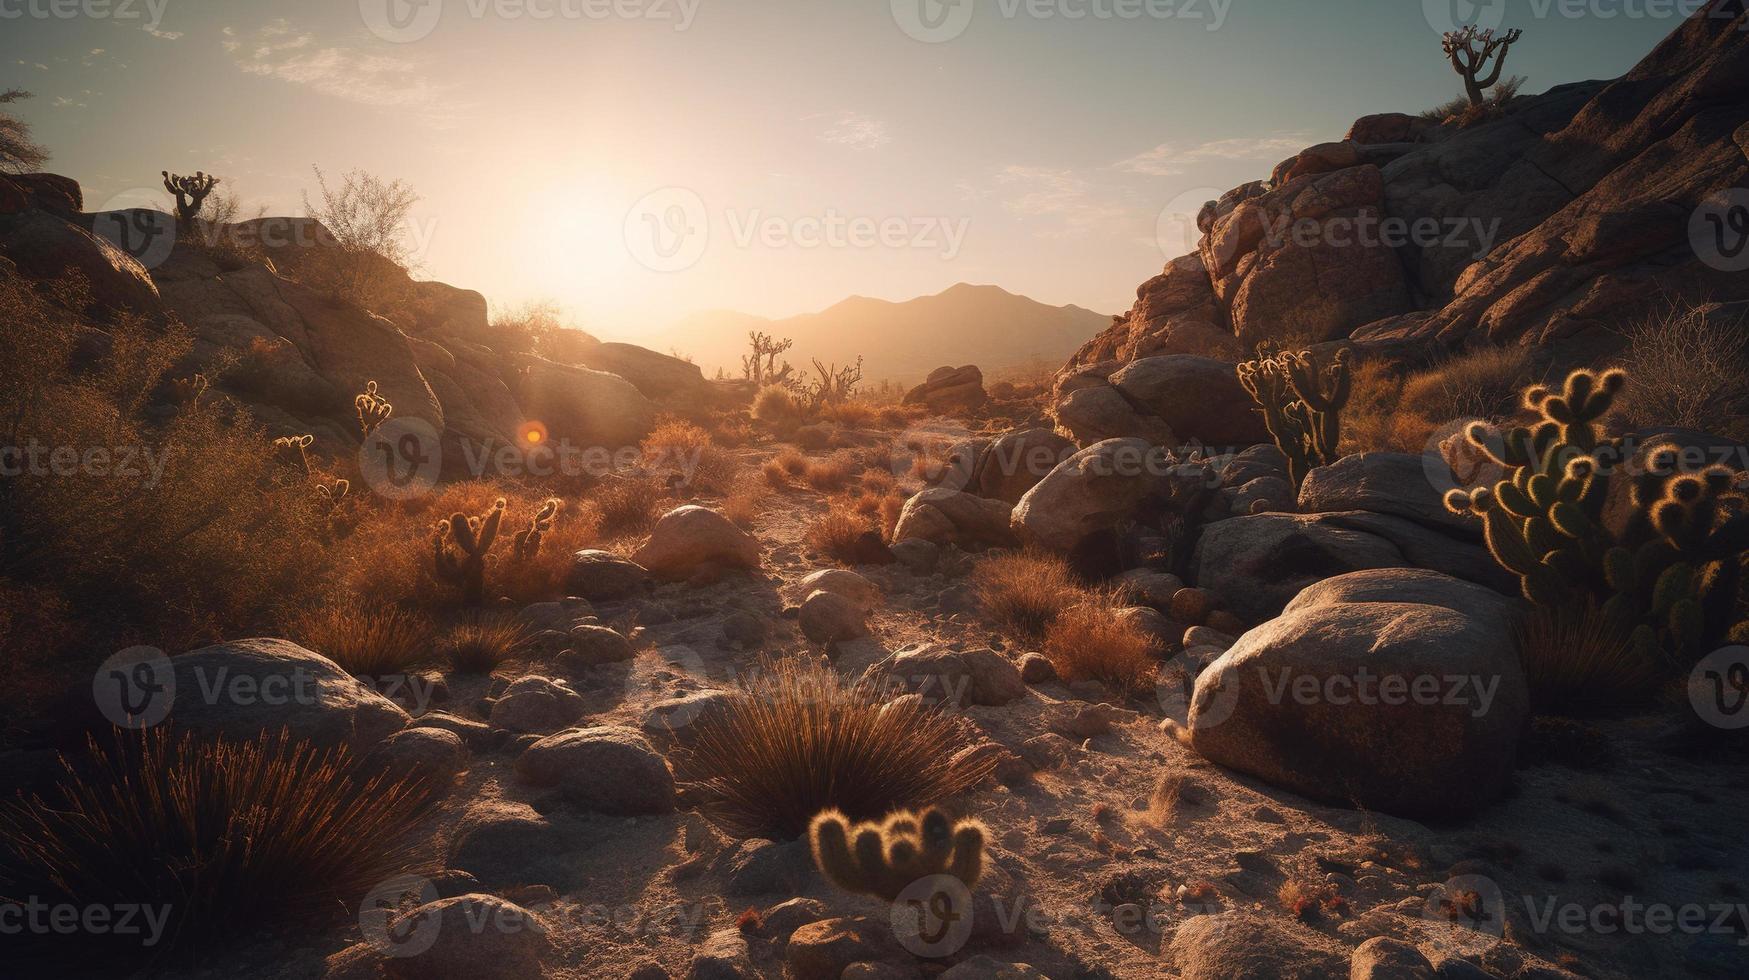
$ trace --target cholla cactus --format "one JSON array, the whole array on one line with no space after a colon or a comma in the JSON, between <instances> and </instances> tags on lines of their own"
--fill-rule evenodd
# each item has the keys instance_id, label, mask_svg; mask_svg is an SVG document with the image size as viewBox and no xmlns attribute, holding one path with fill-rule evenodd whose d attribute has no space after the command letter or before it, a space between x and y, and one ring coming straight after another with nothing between
<instances>
[{"instance_id":1,"label":"cholla cactus","mask_svg":"<svg viewBox=\"0 0 1749 980\"><path fill-rule=\"evenodd\" d=\"M1294 353L1284 351L1270 356L1265 346L1258 347L1259 359L1238 365L1237 372L1242 385L1262 410L1272 439L1289 461L1289 476L1297 488L1312 468L1329 464L1339 458L1341 414L1352 392L1352 379L1347 348L1337 350L1330 363L1320 369L1311 350Z\"/></svg>"},{"instance_id":2,"label":"cholla cactus","mask_svg":"<svg viewBox=\"0 0 1749 980\"><path fill-rule=\"evenodd\" d=\"M344 478L339 478L332 484L317 483L313 486L312 493L319 507L325 512L331 513L340 506L341 502L347 497L350 487L350 481Z\"/></svg>"},{"instance_id":3,"label":"cholla cactus","mask_svg":"<svg viewBox=\"0 0 1749 980\"><path fill-rule=\"evenodd\" d=\"M1526 391L1525 406L1542 414L1541 422L1495 434L1484 423L1473 423L1465 433L1471 444L1514 474L1491 487L1448 492L1446 504L1453 511L1482 517L1487 544L1496 561L1519 576L1524 597L1548 609L1594 601L1629 635L1636 654L1665 657L1679 664L1728 637L1741 635L1742 562L1749 545L1749 516L1736 474L1718 465L1690 475L1678 472L1678 455L1674 447L1659 447L1648 455L1648 471L1634 478L1631 495L1635 511L1619 538L1607 529L1603 517L1610 485L1598 459L1623 459L1623 442L1605 438L1601 421L1628 380L1624 371L1573 372L1558 393L1539 385Z\"/></svg>"},{"instance_id":4,"label":"cholla cactus","mask_svg":"<svg viewBox=\"0 0 1749 980\"><path fill-rule=\"evenodd\" d=\"M1463 78L1467 95L1472 105L1482 105L1486 100L1485 90L1499 81L1510 46L1522 36L1522 30L1512 29L1497 37L1493 29L1479 31L1473 25L1459 30L1445 33L1442 38L1443 48L1453 67ZM1490 58L1494 58L1492 68L1485 78L1477 78Z\"/></svg>"},{"instance_id":5,"label":"cholla cactus","mask_svg":"<svg viewBox=\"0 0 1749 980\"><path fill-rule=\"evenodd\" d=\"M921 879L938 874L949 874L971 889L981 874L986 830L980 822L971 819L952 823L944 812L933 807L920 816L907 810L891 814L884 822L853 824L838 810L826 810L815 817L808 831L815 862L827 879L840 889L895 901L904 890Z\"/></svg>"},{"instance_id":6,"label":"cholla cactus","mask_svg":"<svg viewBox=\"0 0 1749 980\"><path fill-rule=\"evenodd\" d=\"M185 223L192 222L198 215L206 198L220 181L217 177L198 171L192 176L184 176L161 171L165 189L175 196L177 215L180 222Z\"/></svg>"},{"instance_id":7,"label":"cholla cactus","mask_svg":"<svg viewBox=\"0 0 1749 980\"><path fill-rule=\"evenodd\" d=\"M786 360L779 365L778 358L793 346L794 340L786 338L779 340L768 334L756 331L749 331L751 353L742 357L743 377L754 384L756 390L767 385L777 385L792 388L798 383L793 366Z\"/></svg>"},{"instance_id":8,"label":"cholla cactus","mask_svg":"<svg viewBox=\"0 0 1749 980\"><path fill-rule=\"evenodd\" d=\"M392 405L378 395L378 386L375 380L367 382L365 391L355 397L355 406L362 434L366 439L385 421L392 415Z\"/></svg>"},{"instance_id":9,"label":"cholla cactus","mask_svg":"<svg viewBox=\"0 0 1749 980\"><path fill-rule=\"evenodd\" d=\"M528 527L516 533L513 538L513 555L516 561L523 562L531 560L538 555L544 535L550 530L556 515L560 501L555 498L548 498L542 505L531 521Z\"/></svg>"},{"instance_id":10,"label":"cholla cactus","mask_svg":"<svg viewBox=\"0 0 1749 980\"><path fill-rule=\"evenodd\" d=\"M297 468L307 477L311 470L306 450L313 442L313 434L305 434L297 436L277 437L272 444L278 460L283 464Z\"/></svg>"},{"instance_id":11,"label":"cholla cactus","mask_svg":"<svg viewBox=\"0 0 1749 980\"><path fill-rule=\"evenodd\" d=\"M173 381L174 395L178 403L192 406L198 404L200 397L206 393L210 386L209 380L204 374L196 373L190 378L186 379L178 378Z\"/></svg>"},{"instance_id":12,"label":"cholla cactus","mask_svg":"<svg viewBox=\"0 0 1749 980\"><path fill-rule=\"evenodd\" d=\"M470 605L481 605L484 600L484 575L488 553L496 538L506 507L506 501L500 497L483 517L471 517L458 513L437 525L433 538L434 560L437 576L442 580L461 589L464 602Z\"/></svg>"}]
</instances>

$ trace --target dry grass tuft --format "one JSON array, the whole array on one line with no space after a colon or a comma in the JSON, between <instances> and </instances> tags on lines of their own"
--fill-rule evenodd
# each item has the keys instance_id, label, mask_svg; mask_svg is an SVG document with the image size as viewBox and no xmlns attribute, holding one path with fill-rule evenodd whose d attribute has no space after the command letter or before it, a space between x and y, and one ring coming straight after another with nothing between
<instances>
[{"instance_id":1,"label":"dry grass tuft","mask_svg":"<svg viewBox=\"0 0 1749 980\"><path fill-rule=\"evenodd\" d=\"M327 606L308 612L294 621L289 630L290 638L309 649L321 654L355 676L376 677L402 674L431 658L434 648L434 638L428 617L393 607L377 607L358 602L347 602Z\"/></svg>"},{"instance_id":2,"label":"dry grass tuft","mask_svg":"<svg viewBox=\"0 0 1749 980\"><path fill-rule=\"evenodd\" d=\"M600 516L600 533L609 539L626 537L648 533L660 516L669 509L672 502L663 486L652 478L621 475L609 475L601 480L586 496Z\"/></svg>"},{"instance_id":3,"label":"dry grass tuft","mask_svg":"<svg viewBox=\"0 0 1749 980\"><path fill-rule=\"evenodd\" d=\"M344 748L320 750L281 735L245 742L209 741L160 729L139 734L119 733L113 746L90 742L86 758L62 761L66 771L51 800L32 797L0 805L0 829L7 842L0 874L22 896L82 908L136 906L169 915L160 943L148 947L145 935L91 934L40 937L42 953L64 971L73 955L125 957L133 968L142 957L177 954L239 938L257 928L322 923L358 903L375 885L415 869L416 830L433 796L419 780L367 773Z\"/></svg>"},{"instance_id":4,"label":"dry grass tuft","mask_svg":"<svg viewBox=\"0 0 1749 980\"><path fill-rule=\"evenodd\" d=\"M804 478L809 486L816 490L824 492L839 490L846 486L862 468L862 464L854 454L843 452L838 452L824 458L809 461L806 469Z\"/></svg>"},{"instance_id":5,"label":"dry grass tuft","mask_svg":"<svg viewBox=\"0 0 1749 980\"><path fill-rule=\"evenodd\" d=\"M1285 911L1301 921L1309 921L1322 915L1339 916L1346 913L1349 907L1347 900L1338 893L1334 886L1324 883L1291 878L1282 884L1278 890L1278 900Z\"/></svg>"},{"instance_id":6,"label":"dry grass tuft","mask_svg":"<svg viewBox=\"0 0 1749 980\"><path fill-rule=\"evenodd\" d=\"M770 665L731 694L726 710L701 717L691 725L692 745L680 754L677 769L709 820L732 836L790 840L804 835L813 817L825 809L838 809L853 821L878 820L898 809L919 809L943 801L988 777L994 760L951 761L971 740L959 721L917 700L885 701L874 684L844 680L829 664L788 658Z\"/></svg>"},{"instance_id":7,"label":"dry grass tuft","mask_svg":"<svg viewBox=\"0 0 1749 980\"><path fill-rule=\"evenodd\" d=\"M1137 628L1116 620L1110 603L1098 599L1064 608L1046 631L1042 651L1065 681L1097 680L1123 695L1139 694L1152 689L1158 668L1155 642Z\"/></svg>"},{"instance_id":8,"label":"dry grass tuft","mask_svg":"<svg viewBox=\"0 0 1749 980\"><path fill-rule=\"evenodd\" d=\"M752 418L773 428L782 429L798 425L805 420L805 407L799 397L789 389L774 384L760 389L753 401L751 411Z\"/></svg>"},{"instance_id":9,"label":"dry grass tuft","mask_svg":"<svg viewBox=\"0 0 1749 980\"><path fill-rule=\"evenodd\" d=\"M743 470L732 483L720 506L720 511L733 522L744 529L749 529L762 511L772 492L771 486L749 470Z\"/></svg>"},{"instance_id":10,"label":"dry grass tuft","mask_svg":"<svg viewBox=\"0 0 1749 980\"><path fill-rule=\"evenodd\" d=\"M1434 434L1444 426L1462 419L1498 420L1513 415L1525 387L1538 380L1533 351L1525 346L1481 348L1457 354L1427 369L1402 376L1392 366L1382 362L1363 363L1355 370L1354 394L1344 414L1345 447L1351 451L1392 451L1420 453L1426 450Z\"/></svg>"},{"instance_id":11,"label":"dry grass tuft","mask_svg":"<svg viewBox=\"0 0 1749 980\"><path fill-rule=\"evenodd\" d=\"M852 503L840 499L831 501L826 512L808 523L804 536L805 544L815 552L846 564L855 562L858 542L865 534L878 530L874 520L858 512Z\"/></svg>"},{"instance_id":12,"label":"dry grass tuft","mask_svg":"<svg viewBox=\"0 0 1749 980\"><path fill-rule=\"evenodd\" d=\"M443 643L443 649L453 669L462 674L488 674L515 657L528 647L532 635L527 626L517 620L501 617L487 617L474 622L460 624L452 629Z\"/></svg>"},{"instance_id":13,"label":"dry grass tuft","mask_svg":"<svg viewBox=\"0 0 1749 980\"><path fill-rule=\"evenodd\" d=\"M1727 323L1719 317L1704 317L1671 305L1628 330L1625 357L1631 380L1624 402L1624 413L1634 426L1666 425L1700 429L1734 437L1749 434L1749 395L1742 381L1749 373L1749 347L1745 344L1744 320Z\"/></svg>"},{"instance_id":14,"label":"dry grass tuft","mask_svg":"<svg viewBox=\"0 0 1749 980\"><path fill-rule=\"evenodd\" d=\"M986 613L997 623L1021 637L1031 640L1042 639L1063 610L1087 599L1088 595L1064 559L1052 554L1028 551L983 559L974 568L972 582Z\"/></svg>"},{"instance_id":15,"label":"dry grass tuft","mask_svg":"<svg viewBox=\"0 0 1749 980\"><path fill-rule=\"evenodd\" d=\"M1579 607L1556 609L1533 607L1520 622L1516 637L1534 708L1540 713L1585 717L1616 714L1648 703L1666 677L1659 663L1633 654L1628 631L1603 614L1594 604Z\"/></svg>"}]
</instances>

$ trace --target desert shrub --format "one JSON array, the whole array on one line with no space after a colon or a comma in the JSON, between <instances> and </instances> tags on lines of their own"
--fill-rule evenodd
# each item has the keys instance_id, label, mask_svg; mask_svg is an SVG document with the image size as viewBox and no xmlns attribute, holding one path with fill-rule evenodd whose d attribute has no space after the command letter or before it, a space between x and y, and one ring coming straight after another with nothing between
<instances>
[{"instance_id":1,"label":"desert shrub","mask_svg":"<svg viewBox=\"0 0 1749 980\"><path fill-rule=\"evenodd\" d=\"M758 391L752 404L751 415L754 420L778 429L799 424L805 419L805 406L795 393L789 389L778 385L768 385Z\"/></svg>"},{"instance_id":2,"label":"desert shrub","mask_svg":"<svg viewBox=\"0 0 1749 980\"><path fill-rule=\"evenodd\" d=\"M1380 358L1361 362L1353 371L1352 394L1344 416L1343 450L1350 453L1389 450L1395 447L1393 427L1399 405L1402 400L1403 377L1395 366Z\"/></svg>"},{"instance_id":3,"label":"desert shrub","mask_svg":"<svg viewBox=\"0 0 1749 980\"><path fill-rule=\"evenodd\" d=\"M67 960L83 954L125 957L134 968L142 957L176 954L241 938L253 929L317 925L356 905L382 880L414 870L421 836L413 832L428 811L432 795L419 779L367 772L344 747L320 750L281 734L244 742L204 740L160 728L141 733L116 733L114 744L91 743L85 757L62 761L66 772L50 798L26 797L0 805L0 830L8 845L0 854L0 875L11 895L82 908L136 906L168 914L162 938L151 946L146 935L95 934L41 938L41 954L67 970Z\"/></svg>"},{"instance_id":4,"label":"desert shrub","mask_svg":"<svg viewBox=\"0 0 1749 980\"><path fill-rule=\"evenodd\" d=\"M417 260L408 241L411 210L420 198L405 181L383 179L359 170L344 174L338 184L331 186L320 168L313 167L320 196L314 202L306 192L303 199L307 214L321 223L333 239L326 247L309 250L305 258L306 273L315 284L365 308L377 308L392 300L391 293L406 279L406 269Z\"/></svg>"},{"instance_id":5,"label":"desert shrub","mask_svg":"<svg viewBox=\"0 0 1749 980\"><path fill-rule=\"evenodd\" d=\"M1515 345L1480 348L1451 356L1425 371L1413 374L1405 381L1402 392L1403 405L1438 424L1465 418L1495 419L1512 414L1520 402L1524 388L1536 380L1534 351L1529 347Z\"/></svg>"},{"instance_id":6,"label":"desert shrub","mask_svg":"<svg viewBox=\"0 0 1749 980\"><path fill-rule=\"evenodd\" d=\"M1052 554L1030 551L1005 554L980 560L972 572L973 586L985 611L995 622L1022 637L1032 640L1041 639L1063 611L1088 597L1064 558Z\"/></svg>"},{"instance_id":7,"label":"desert shrub","mask_svg":"<svg viewBox=\"0 0 1749 980\"><path fill-rule=\"evenodd\" d=\"M50 153L32 137L30 125L9 111L0 109L0 173L23 173L38 170L49 159ZM32 93L17 89L0 90L0 107L32 97Z\"/></svg>"},{"instance_id":8,"label":"desert shrub","mask_svg":"<svg viewBox=\"0 0 1749 980\"><path fill-rule=\"evenodd\" d=\"M771 493L771 487L750 470L743 470L735 479L721 503L720 510L724 516L743 528L750 528L763 509Z\"/></svg>"},{"instance_id":9,"label":"desert shrub","mask_svg":"<svg viewBox=\"0 0 1749 980\"><path fill-rule=\"evenodd\" d=\"M1607 715L1646 704L1656 692L1664 676L1662 665L1635 652L1629 631L1601 612L1594 603L1556 607L1533 607L1520 622L1516 634L1517 648L1536 712L1581 717Z\"/></svg>"},{"instance_id":10,"label":"desert shrub","mask_svg":"<svg viewBox=\"0 0 1749 980\"><path fill-rule=\"evenodd\" d=\"M1438 123L1455 122L1459 128L1467 128L1497 116L1507 104L1515 98L1527 80L1524 76L1512 76L1493 87L1483 104L1474 104L1467 95L1459 96L1421 113L1422 117Z\"/></svg>"},{"instance_id":11,"label":"desert shrub","mask_svg":"<svg viewBox=\"0 0 1749 980\"><path fill-rule=\"evenodd\" d=\"M787 448L766 462L761 469L771 486L779 488L787 488L806 477L810 464L810 458L795 448Z\"/></svg>"},{"instance_id":12,"label":"desert shrub","mask_svg":"<svg viewBox=\"0 0 1749 980\"><path fill-rule=\"evenodd\" d=\"M294 620L288 628L289 637L307 648L323 655L351 674L364 677L377 677L404 673L430 658L434 651L434 638L428 617L390 606L377 606L355 601L327 605L305 613Z\"/></svg>"},{"instance_id":13,"label":"desert shrub","mask_svg":"<svg viewBox=\"0 0 1749 980\"><path fill-rule=\"evenodd\" d=\"M975 785L992 772L993 760L988 757L967 761L954 756L971 742L962 722L918 700L887 701L871 682L844 680L829 664L788 658L768 665L731 692L724 710L703 715L691 725L691 745L679 754L677 770L709 820L733 836L786 840L800 837L818 813L835 808L855 821L877 820L896 810L926 807Z\"/></svg>"},{"instance_id":14,"label":"desert shrub","mask_svg":"<svg viewBox=\"0 0 1749 980\"><path fill-rule=\"evenodd\" d=\"M1637 323L1627 331L1626 364L1634 383L1624 400L1624 415L1634 426L1668 425L1700 429L1733 436L1749 435L1749 393L1743 382L1749 375L1749 351L1746 347L1743 318L1731 323L1671 305Z\"/></svg>"},{"instance_id":15,"label":"desert shrub","mask_svg":"<svg viewBox=\"0 0 1749 980\"><path fill-rule=\"evenodd\" d=\"M857 511L853 503L842 499L836 499L830 502L826 511L809 522L804 533L804 540L809 549L845 564L853 563L857 556L857 543L864 535L877 530L875 521Z\"/></svg>"},{"instance_id":16,"label":"desert shrub","mask_svg":"<svg viewBox=\"0 0 1749 980\"><path fill-rule=\"evenodd\" d=\"M822 492L842 489L862 468L861 462L853 454L841 451L825 457L808 461L804 477L809 486Z\"/></svg>"},{"instance_id":17,"label":"desert shrub","mask_svg":"<svg viewBox=\"0 0 1749 980\"><path fill-rule=\"evenodd\" d=\"M1065 681L1098 680L1121 694L1137 694L1152 688L1157 670L1155 642L1138 628L1115 618L1110 604L1100 601L1088 601L1064 608L1046 630L1042 651Z\"/></svg>"},{"instance_id":18,"label":"desert shrub","mask_svg":"<svg viewBox=\"0 0 1749 980\"><path fill-rule=\"evenodd\" d=\"M647 477L613 474L602 478L586 495L600 517L600 532L608 538L617 538L647 533L672 503L665 488L655 480Z\"/></svg>"},{"instance_id":19,"label":"desert shrub","mask_svg":"<svg viewBox=\"0 0 1749 980\"><path fill-rule=\"evenodd\" d=\"M445 637L442 648L452 668L462 674L488 674L524 652L533 638L526 624L507 617L487 616L454 626Z\"/></svg>"},{"instance_id":20,"label":"desert shrub","mask_svg":"<svg viewBox=\"0 0 1749 980\"><path fill-rule=\"evenodd\" d=\"M8 446L6 464L21 471L0 481L0 581L29 583L78 615L70 630L82 640L57 653L100 659L105 650L141 642L178 652L318 601L331 584L326 518L315 506L307 476L282 469L264 432L226 399L212 395L178 404L172 394L172 371L191 352L192 340L181 328L162 330L126 316L110 324L108 351L70 371L77 319L15 278L0 278L0 361L7 365L8 383L0 388L0 446ZM36 462L17 454L42 446ZM51 453L74 452L75 464ZM0 640L8 649L26 637Z\"/></svg>"},{"instance_id":21,"label":"desert shrub","mask_svg":"<svg viewBox=\"0 0 1749 980\"><path fill-rule=\"evenodd\" d=\"M878 407L861 400L848 400L829 404L822 407L820 414L822 420L853 428L863 428L868 426L878 418Z\"/></svg>"},{"instance_id":22,"label":"desert shrub","mask_svg":"<svg viewBox=\"0 0 1749 980\"><path fill-rule=\"evenodd\" d=\"M642 444L645 466L659 472L674 472L694 493L719 494L725 492L733 483L741 467L733 457L716 445L710 433L692 422L669 417L659 422Z\"/></svg>"}]
</instances>

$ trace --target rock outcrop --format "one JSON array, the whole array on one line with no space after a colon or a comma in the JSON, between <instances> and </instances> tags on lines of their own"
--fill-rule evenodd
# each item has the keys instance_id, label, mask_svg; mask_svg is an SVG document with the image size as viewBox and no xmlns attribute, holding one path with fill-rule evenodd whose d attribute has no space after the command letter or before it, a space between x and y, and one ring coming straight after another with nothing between
<instances>
[{"instance_id":1,"label":"rock outcrop","mask_svg":"<svg viewBox=\"0 0 1749 980\"><path fill-rule=\"evenodd\" d=\"M941 367L931 372L923 383L909 390L902 399L903 404L924 406L935 412L953 412L968 411L981 407L989 398L983 386L983 376L980 369L972 365L956 367Z\"/></svg>"}]
</instances>

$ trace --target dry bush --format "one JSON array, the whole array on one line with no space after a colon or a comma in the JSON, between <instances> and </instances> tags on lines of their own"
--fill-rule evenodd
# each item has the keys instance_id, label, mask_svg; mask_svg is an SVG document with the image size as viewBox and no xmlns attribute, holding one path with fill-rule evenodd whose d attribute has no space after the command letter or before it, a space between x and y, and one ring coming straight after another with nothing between
<instances>
[{"instance_id":1,"label":"dry bush","mask_svg":"<svg viewBox=\"0 0 1749 980\"><path fill-rule=\"evenodd\" d=\"M1393 429L1398 406L1402 399L1403 379L1396 367L1382 360L1365 360L1353 369L1351 396L1342 413L1342 450L1350 453L1388 450L1396 446Z\"/></svg>"},{"instance_id":2,"label":"dry bush","mask_svg":"<svg viewBox=\"0 0 1749 980\"><path fill-rule=\"evenodd\" d=\"M758 390L752 405L751 414L753 419L774 428L781 429L797 425L805 420L806 410L800 398L789 389L776 385L769 385Z\"/></svg>"},{"instance_id":3,"label":"dry bush","mask_svg":"<svg viewBox=\"0 0 1749 980\"><path fill-rule=\"evenodd\" d=\"M1381 361L1366 362L1356 368L1351 399L1343 414L1345 448L1351 451L1376 451L1423 452L1437 430L1460 419L1477 418L1493 420L1512 415L1525 387L1537 380L1532 349L1520 346L1481 348L1452 356L1425 370L1402 376L1395 367Z\"/></svg>"},{"instance_id":4,"label":"dry bush","mask_svg":"<svg viewBox=\"0 0 1749 980\"><path fill-rule=\"evenodd\" d=\"M812 462L807 455L794 448L787 448L763 465L762 470L771 486L782 488L787 488L806 477Z\"/></svg>"},{"instance_id":5,"label":"dry bush","mask_svg":"<svg viewBox=\"0 0 1749 980\"><path fill-rule=\"evenodd\" d=\"M825 809L838 809L853 821L877 820L898 809L919 809L940 802L980 782L993 771L993 758L953 761L971 739L960 721L916 699L887 701L872 683L845 681L830 664L788 658L770 665L733 691L724 710L703 715L690 726L691 746L678 755L677 771L709 820L733 836L789 840L804 835L812 818Z\"/></svg>"},{"instance_id":6,"label":"dry bush","mask_svg":"<svg viewBox=\"0 0 1749 980\"><path fill-rule=\"evenodd\" d=\"M771 494L771 487L747 469L743 470L734 481L719 507L723 515L744 529L750 528L764 508Z\"/></svg>"},{"instance_id":7,"label":"dry bush","mask_svg":"<svg viewBox=\"0 0 1749 980\"><path fill-rule=\"evenodd\" d=\"M23 471L0 482L0 580L42 589L47 608L73 608L79 617L64 633L77 640L61 651L33 651L36 657L98 659L109 649L141 642L176 651L238 633L320 601L331 585L328 528L304 476L281 467L264 432L217 394L177 406L170 395L172 371L193 349L188 333L123 317L110 325L110 350L78 373L69 372L77 317L16 279L0 277L0 363L7 364L8 382L0 388L0 446L76 450L77 466L6 459ZM62 631L48 630L41 640L19 636L0 641L0 647L35 646ZM78 283L66 283L62 300L80 303ZM67 677L84 669L70 664Z\"/></svg>"},{"instance_id":8,"label":"dry bush","mask_svg":"<svg viewBox=\"0 0 1749 980\"><path fill-rule=\"evenodd\" d=\"M810 460L807 465L804 478L808 485L814 489L824 492L842 489L862 468L862 462L853 454L841 451L820 459Z\"/></svg>"},{"instance_id":9,"label":"dry bush","mask_svg":"<svg viewBox=\"0 0 1749 980\"><path fill-rule=\"evenodd\" d=\"M1089 597L1064 559L1053 554L1029 551L982 559L973 570L972 583L984 610L995 622L1021 637L1031 640L1042 639L1061 613Z\"/></svg>"},{"instance_id":10,"label":"dry bush","mask_svg":"<svg viewBox=\"0 0 1749 980\"><path fill-rule=\"evenodd\" d=\"M1493 87L1485 101L1479 105L1473 105L1467 95L1461 95L1422 113L1422 117L1438 123L1455 121L1459 128L1466 128L1488 120L1499 114L1505 105L1514 99L1527 80L1524 76L1512 76Z\"/></svg>"},{"instance_id":11,"label":"dry bush","mask_svg":"<svg viewBox=\"0 0 1749 980\"><path fill-rule=\"evenodd\" d=\"M878 418L878 408L863 400L850 400L828 404L822 407L819 414L821 420L852 428L866 428Z\"/></svg>"},{"instance_id":12,"label":"dry bush","mask_svg":"<svg viewBox=\"0 0 1749 980\"><path fill-rule=\"evenodd\" d=\"M50 904L86 908L141 907L168 912L164 935L156 946L145 946L148 936L105 933L36 937L59 973L73 956L120 957L136 968L141 957L175 954L242 938L254 929L326 924L389 878L416 870L416 849L426 838L415 832L434 795L418 779L367 772L343 746L323 751L280 734L246 742L208 741L160 728L140 734L118 733L114 744L91 743L86 757L63 762L66 772L51 798L23 798L0 806L0 831L9 845L0 854L0 875L16 892ZM11 956L27 943L10 936Z\"/></svg>"},{"instance_id":13,"label":"dry bush","mask_svg":"<svg viewBox=\"0 0 1749 980\"><path fill-rule=\"evenodd\" d=\"M1157 670L1155 642L1138 628L1117 620L1110 605L1102 600L1078 604L1062 610L1046 631L1042 651L1065 681L1098 680L1121 694L1138 694L1152 688Z\"/></svg>"},{"instance_id":14,"label":"dry bush","mask_svg":"<svg viewBox=\"0 0 1749 980\"><path fill-rule=\"evenodd\" d=\"M1519 655L1536 712L1580 717L1615 714L1646 704L1658 689L1665 675L1659 663L1634 654L1629 638L1631 632L1604 615L1595 605L1553 609L1534 606L1520 622L1516 635Z\"/></svg>"},{"instance_id":15,"label":"dry bush","mask_svg":"<svg viewBox=\"0 0 1749 980\"><path fill-rule=\"evenodd\" d=\"M675 474L683 485L696 493L707 495L723 494L733 484L741 468L735 458L715 444L710 433L694 423L668 417L659 423L642 444L645 466L655 472Z\"/></svg>"},{"instance_id":16,"label":"dry bush","mask_svg":"<svg viewBox=\"0 0 1749 980\"><path fill-rule=\"evenodd\" d=\"M713 442L723 447L736 448L754 445L757 441L757 436L752 427L748 416L742 413L724 414L713 416L708 427Z\"/></svg>"},{"instance_id":17,"label":"dry bush","mask_svg":"<svg viewBox=\"0 0 1749 980\"><path fill-rule=\"evenodd\" d=\"M288 628L289 637L303 646L328 658L352 675L372 678L404 673L432 657L435 644L429 618L393 607L374 606L359 602L343 602L322 607L299 616Z\"/></svg>"},{"instance_id":18,"label":"dry bush","mask_svg":"<svg viewBox=\"0 0 1749 980\"><path fill-rule=\"evenodd\" d=\"M450 631L443 642L443 649L454 671L465 674L489 674L527 649L532 638L529 628L517 620L504 617L484 617L476 621L459 624Z\"/></svg>"},{"instance_id":19,"label":"dry bush","mask_svg":"<svg viewBox=\"0 0 1749 980\"><path fill-rule=\"evenodd\" d=\"M805 544L815 552L846 564L854 563L857 557L857 544L864 535L877 530L876 522L858 511L851 501L836 499L829 503L827 511L808 523L804 535Z\"/></svg>"},{"instance_id":20,"label":"dry bush","mask_svg":"<svg viewBox=\"0 0 1749 980\"><path fill-rule=\"evenodd\" d=\"M1749 376L1749 356L1742 318L1730 323L1717 316L1708 317L1671 305L1627 330L1628 346L1624 356L1631 379L1622 410L1631 424L1643 427L1664 425L1694 428L1730 436L1749 435L1749 391L1743 380Z\"/></svg>"},{"instance_id":21,"label":"dry bush","mask_svg":"<svg viewBox=\"0 0 1749 980\"><path fill-rule=\"evenodd\" d=\"M609 539L645 534L670 507L671 501L667 496L666 488L652 478L616 474L605 477L590 490L586 498L600 515L600 533Z\"/></svg>"}]
</instances>

